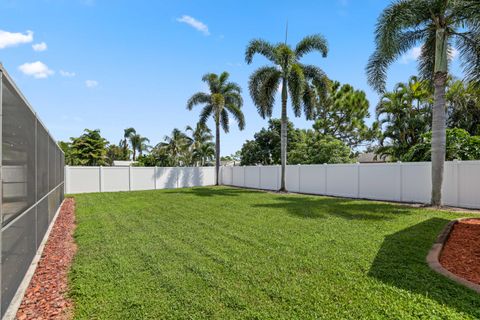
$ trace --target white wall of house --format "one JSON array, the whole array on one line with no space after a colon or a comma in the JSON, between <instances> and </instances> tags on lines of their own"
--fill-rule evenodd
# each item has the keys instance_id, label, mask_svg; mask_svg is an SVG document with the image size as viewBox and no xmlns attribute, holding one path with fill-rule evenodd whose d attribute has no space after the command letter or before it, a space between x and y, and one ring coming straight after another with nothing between
<instances>
[{"instance_id":1,"label":"white wall of house","mask_svg":"<svg viewBox=\"0 0 480 320\"><path fill-rule=\"evenodd\" d=\"M286 180L287 190L293 192L366 199L396 201L401 202L426 203L430 202L431 182L431 162L399 163L347 164L300 165L289 165L286 169ZM452 161L445 164L443 191L444 205L480 209L480 161ZM222 184L226 185L269 190L277 190L280 185L280 166L243 166L241 167L222 167L220 175Z\"/></svg>"}]
</instances>

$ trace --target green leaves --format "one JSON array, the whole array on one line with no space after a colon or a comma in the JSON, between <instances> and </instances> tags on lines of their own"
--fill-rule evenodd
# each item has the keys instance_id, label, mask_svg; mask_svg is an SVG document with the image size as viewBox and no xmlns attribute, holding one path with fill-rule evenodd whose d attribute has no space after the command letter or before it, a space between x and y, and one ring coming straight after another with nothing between
<instances>
[{"instance_id":1,"label":"green leaves","mask_svg":"<svg viewBox=\"0 0 480 320\"><path fill-rule=\"evenodd\" d=\"M265 66L258 69L251 75L249 82L249 89L251 97L258 111L262 118L271 117L274 103L275 103L275 96L279 86L281 77L281 72L277 68Z\"/></svg>"},{"instance_id":2,"label":"green leaves","mask_svg":"<svg viewBox=\"0 0 480 320\"><path fill-rule=\"evenodd\" d=\"M229 75L226 71L219 75L212 73L205 74L201 79L209 85L210 94L199 92L193 95L187 102L187 109L192 110L195 105L205 105L200 115L199 123L205 125L209 117L213 116L216 123L221 126L225 132L229 132L229 117L227 111L236 113L234 115L241 131L245 126L245 120L241 111L243 104L243 99L241 96L241 88L237 83L228 81Z\"/></svg>"},{"instance_id":3,"label":"green leaves","mask_svg":"<svg viewBox=\"0 0 480 320\"><path fill-rule=\"evenodd\" d=\"M384 91L388 66L409 49L418 44L422 44L422 52L419 58L419 73L425 79L432 80L436 64L442 72L448 71L448 52L452 52L452 44L458 49L465 75L468 81L480 82L480 3L475 0L459 0L455 1L437 0L400 0L394 2L384 10L378 20L375 33L376 48L369 60L366 70L369 84L376 90L380 92ZM444 34L437 39L436 35L438 30L444 30ZM439 54L435 54L438 44Z\"/></svg>"},{"instance_id":4,"label":"green leaves","mask_svg":"<svg viewBox=\"0 0 480 320\"><path fill-rule=\"evenodd\" d=\"M302 39L297 45L295 49L295 54L297 59L299 59L305 55L313 51L317 51L321 53L323 58L327 57L328 51L328 47L327 40L320 34L308 36Z\"/></svg>"}]
</instances>

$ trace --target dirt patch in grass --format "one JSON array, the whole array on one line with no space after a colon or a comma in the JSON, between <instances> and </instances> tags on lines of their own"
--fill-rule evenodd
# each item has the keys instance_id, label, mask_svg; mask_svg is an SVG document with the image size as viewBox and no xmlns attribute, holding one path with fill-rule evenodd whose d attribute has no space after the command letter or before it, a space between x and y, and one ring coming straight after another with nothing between
<instances>
[{"instance_id":1,"label":"dirt patch in grass","mask_svg":"<svg viewBox=\"0 0 480 320\"><path fill-rule=\"evenodd\" d=\"M72 316L73 303L67 296L67 275L72 262L73 257L76 251L76 246L73 238L73 234L75 226L75 203L73 198L67 198L64 202L50 234L37 267L17 313L17 319L70 319Z\"/></svg>"},{"instance_id":2,"label":"dirt patch in grass","mask_svg":"<svg viewBox=\"0 0 480 320\"><path fill-rule=\"evenodd\" d=\"M445 245L440 258L440 262L445 269L467 280L480 285L480 219L465 219L467 220L462 220L455 224L451 233Z\"/></svg>"}]
</instances>

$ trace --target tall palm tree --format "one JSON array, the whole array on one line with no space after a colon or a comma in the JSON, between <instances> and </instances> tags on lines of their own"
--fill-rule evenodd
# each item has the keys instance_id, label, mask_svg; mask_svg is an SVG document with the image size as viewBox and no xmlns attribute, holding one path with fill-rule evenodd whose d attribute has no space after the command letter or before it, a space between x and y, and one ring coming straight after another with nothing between
<instances>
[{"instance_id":1,"label":"tall palm tree","mask_svg":"<svg viewBox=\"0 0 480 320\"><path fill-rule=\"evenodd\" d=\"M480 1L476 0L398 0L389 5L382 13L377 23L375 35L376 49L370 58L366 70L370 85L378 91L383 92L385 88L386 76L388 66L414 46L421 44L421 53L419 57L419 72L422 78L432 81L434 86L434 99L432 123L432 186L431 205L440 207L442 196L441 191L443 178L445 155L446 133L445 93L448 74L448 67L454 44L463 62L466 79L479 82L480 70Z\"/></svg>"},{"instance_id":2,"label":"tall palm tree","mask_svg":"<svg viewBox=\"0 0 480 320\"><path fill-rule=\"evenodd\" d=\"M213 136L210 129L204 124L198 123L195 128L189 126L185 127L187 132L191 132L191 136L190 138L192 142L191 146L193 158L195 165L199 165L203 166L209 158L215 154L214 142L212 142Z\"/></svg>"},{"instance_id":3,"label":"tall palm tree","mask_svg":"<svg viewBox=\"0 0 480 320\"><path fill-rule=\"evenodd\" d=\"M129 142L132 135L136 134L136 130L132 127L130 127L125 129L124 130L124 134L123 139L120 144L123 150L123 154L125 158L125 160L128 160L130 151L129 148Z\"/></svg>"},{"instance_id":4,"label":"tall palm tree","mask_svg":"<svg viewBox=\"0 0 480 320\"><path fill-rule=\"evenodd\" d=\"M136 159L136 153L138 150L139 155L142 155L143 151L147 151L149 147L147 143L149 142L149 139L140 135L141 134L134 133L136 134L132 134L129 138L133 153L133 161L137 160Z\"/></svg>"},{"instance_id":5,"label":"tall palm tree","mask_svg":"<svg viewBox=\"0 0 480 320\"><path fill-rule=\"evenodd\" d=\"M280 191L286 191L285 176L285 170L287 162L287 125L288 121L287 110L287 102L289 94L295 116L300 116L302 107L308 119L312 118L315 104L315 98L320 91L326 91L328 80L324 72L316 66L301 64L299 61L304 55L313 51L319 51L323 57L327 56L328 50L327 43L324 37L320 35L313 35L303 38L293 50L287 43L273 44L261 39L253 39L246 48L245 57L247 64L251 64L254 54L260 54L267 58L273 65L259 68L251 75L249 83L250 94L257 109L262 118L271 117L277 91L280 87L282 104L281 115L281 184Z\"/></svg>"},{"instance_id":6,"label":"tall palm tree","mask_svg":"<svg viewBox=\"0 0 480 320\"><path fill-rule=\"evenodd\" d=\"M156 147L159 151L167 156L169 160L170 166L178 166L183 165L182 160L184 157L184 153L186 149L190 146L190 140L188 136L177 128L174 128L170 136L164 136L164 142L160 142Z\"/></svg>"},{"instance_id":7,"label":"tall palm tree","mask_svg":"<svg viewBox=\"0 0 480 320\"><path fill-rule=\"evenodd\" d=\"M245 126L245 120L241 109L243 105L243 100L241 96L241 89L239 85L233 82L228 82L229 73L224 72L219 75L212 73L205 74L201 80L208 84L210 93L197 92L187 101L187 109L190 110L196 105L204 105L203 110L201 111L199 123L205 126L209 117L212 116L214 120L216 129L215 134L215 149L216 185L219 185L220 150L220 125L227 134L229 131L229 113L233 116L237 123L240 130L243 130Z\"/></svg>"}]
</instances>

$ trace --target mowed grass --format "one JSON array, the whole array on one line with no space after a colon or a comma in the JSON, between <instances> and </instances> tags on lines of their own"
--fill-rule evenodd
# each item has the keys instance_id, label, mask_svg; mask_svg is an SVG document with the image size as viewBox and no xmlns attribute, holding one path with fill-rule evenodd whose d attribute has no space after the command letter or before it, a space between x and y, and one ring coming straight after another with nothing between
<instances>
[{"instance_id":1,"label":"mowed grass","mask_svg":"<svg viewBox=\"0 0 480 320\"><path fill-rule=\"evenodd\" d=\"M224 187L75 195L78 226L75 233L78 249L70 275L70 295L75 301L75 319L480 319L480 295L455 284L430 270L424 259L436 237L448 221L463 215L382 203L302 195L287 195Z\"/></svg>"}]
</instances>

